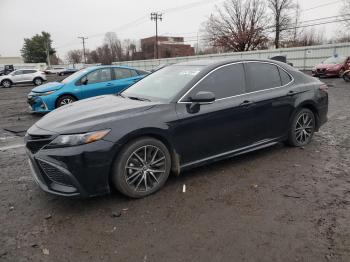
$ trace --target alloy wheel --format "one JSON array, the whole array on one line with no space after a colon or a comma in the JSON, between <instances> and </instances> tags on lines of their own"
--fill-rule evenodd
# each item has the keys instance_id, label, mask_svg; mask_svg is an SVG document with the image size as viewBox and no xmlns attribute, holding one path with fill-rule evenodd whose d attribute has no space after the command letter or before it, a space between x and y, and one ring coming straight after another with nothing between
<instances>
[{"instance_id":1,"label":"alloy wheel","mask_svg":"<svg viewBox=\"0 0 350 262\"><path fill-rule=\"evenodd\" d=\"M315 125L314 121L314 117L307 112L303 112L299 117L296 123L295 132L295 137L297 142L302 145L306 144L310 141L313 134Z\"/></svg>"},{"instance_id":2,"label":"alloy wheel","mask_svg":"<svg viewBox=\"0 0 350 262\"><path fill-rule=\"evenodd\" d=\"M5 82L4 80L2 84L5 88L9 88L11 85L11 83L9 81L5 80Z\"/></svg>"},{"instance_id":3,"label":"alloy wheel","mask_svg":"<svg viewBox=\"0 0 350 262\"><path fill-rule=\"evenodd\" d=\"M35 85L41 85L42 84L42 80L40 79L35 79Z\"/></svg>"},{"instance_id":4,"label":"alloy wheel","mask_svg":"<svg viewBox=\"0 0 350 262\"><path fill-rule=\"evenodd\" d=\"M162 181L162 176L164 176L167 170L166 163L166 158L164 152L159 148L153 145L146 145L139 148L133 151L126 162L125 171L125 178L126 182L130 189L136 192L143 192L143 193L151 191L154 188Z\"/></svg>"},{"instance_id":5,"label":"alloy wheel","mask_svg":"<svg viewBox=\"0 0 350 262\"><path fill-rule=\"evenodd\" d=\"M67 98L63 99L60 103L60 106L62 106L75 102L73 100L69 98Z\"/></svg>"}]
</instances>

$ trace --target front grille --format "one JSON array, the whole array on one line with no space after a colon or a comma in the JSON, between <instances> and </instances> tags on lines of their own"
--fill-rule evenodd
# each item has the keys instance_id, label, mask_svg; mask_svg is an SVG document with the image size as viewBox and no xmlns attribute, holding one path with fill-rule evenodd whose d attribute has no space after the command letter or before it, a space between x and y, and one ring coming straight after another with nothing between
<instances>
[{"instance_id":1,"label":"front grille","mask_svg":"<svg viewBox=\"0 0 350 262\"><path fill-rule=\"evenodd\" d=\"M325 73L326 71L326 69L317 69L317 72L320 73Z\"/></svg>"},{"instance_id":2,"label":"front grille","mask_svg":"<svg viewBox=\"0 0 350 262\"><path fill-rule=\"evenodd\" d=\"M26 137L26 146L32 153L33 154L37 153L37 152L52 141L52 136L50 135L33 135L27 134Z\"/></svg>"},{"instance_id":3,"label":"front grille","mask_svg":"<svg viewBox=\"0 0 350 262\"><path fill-rule=\"evenodd\" d=\"M72 186L71 180L70 179L68 175L67 175L59 169L53 166L46 162L39 160L38 161L38 162L41 168L44 172L47 177L52 181L60 184L68 186Z\"/></svg>"}]
</instances>

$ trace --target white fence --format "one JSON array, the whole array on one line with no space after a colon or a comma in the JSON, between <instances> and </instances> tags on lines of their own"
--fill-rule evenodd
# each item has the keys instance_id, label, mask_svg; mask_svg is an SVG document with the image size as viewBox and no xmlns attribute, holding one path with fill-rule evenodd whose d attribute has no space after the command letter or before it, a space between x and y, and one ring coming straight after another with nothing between
<instances>
[{"instance_id":1,"label":"white fence","mask_svg":"<svg viewBox=\"0 0 350 262\"><path fill-rule=\"evenodd\" d=\"M336 54L340 56L350 56L350 43L343 43L339 44L332 44L315 46L279 49L242 52L223 53L219 54L205 55L161 59L143 60L119 62L114 62L115 65L123 65L145 70L151 70L162 65L202 59L232 58L242 59L268 59L274 56L281 55L286 55L288 61L294 64L295 67L301 70L309 70L316 64L320 63L327 58Z\"/></svg>"}]
</instances>

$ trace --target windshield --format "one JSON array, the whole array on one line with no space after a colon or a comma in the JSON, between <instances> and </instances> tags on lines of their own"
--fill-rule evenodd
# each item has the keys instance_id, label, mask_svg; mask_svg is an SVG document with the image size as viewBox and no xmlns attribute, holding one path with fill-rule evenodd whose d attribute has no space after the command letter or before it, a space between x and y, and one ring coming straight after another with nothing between
<instances>
[{"instance_id":1,"label":"windshield","mask_svg":"<svg viewBox=\"0 0 350 262\"><path fill-rule=\"evenodd\" d=\"M86 74L87 72L88 74L88 70L86 69L82 70L80 70L74 73L61 81L61 83L65 83L64 84L71 82L71 81L76 79Z\"/></svg>"},{"instance_id":2,"label":"windshield","mask_svg":"<svg viewBox=\"0 0 350 262\"><path fill-rule=\"evenodd\" d=\"M327 64L337 64L344 63L345 59L345 57L331 57L327 59L322 63Z\"/></svg>"},{"instance_id":3,"label":"windshield","mask_svg":"<svg viewBox=\"0 0 350 262\"><path fill-rule=\"evenodd\" d=\"M169 102L173 98L199 73L203 66L179 66L175 65L173 66L169 66L159 70L151 74L133 85L123 92L122 93L123 96L137 98L154 101L158 101Z\"/></svg>"}]
</instances>

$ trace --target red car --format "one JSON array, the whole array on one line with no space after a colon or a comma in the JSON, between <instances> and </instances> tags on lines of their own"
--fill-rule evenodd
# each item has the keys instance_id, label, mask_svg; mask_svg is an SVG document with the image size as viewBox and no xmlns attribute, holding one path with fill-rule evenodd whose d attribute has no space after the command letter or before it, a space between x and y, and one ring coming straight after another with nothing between
<instances>
[{"instance_id":1,"label":"red car","mask_svg":"<svg viewBox=\"0 0 350 262\"><path fill-rule=\"evenodd\" d=\"M321 76L328 77L337 76L341 77L345 71L350 69L350 57L338 56L334 56L327 59L320 64L316 65L314 69L312 71L312 75L316 77L323 77Z\"/></svg>"}]
</instances>

